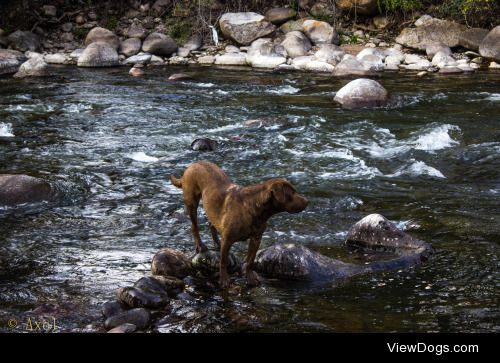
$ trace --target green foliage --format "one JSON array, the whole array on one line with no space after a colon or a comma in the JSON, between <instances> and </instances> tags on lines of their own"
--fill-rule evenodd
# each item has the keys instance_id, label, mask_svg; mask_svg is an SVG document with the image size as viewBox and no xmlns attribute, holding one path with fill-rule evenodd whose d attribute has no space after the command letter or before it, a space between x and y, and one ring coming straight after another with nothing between
<instances>
[{"instance_id":1,"label":"green foliage","mask_svg":"<svg viewBox=\"0 0 500 363\"><path fill-rule=\"evenodd\" d=\"M350 35L340 32L339 35L340 36L341 44L357 44L361 42L362 41L359 36L355 35L354 34Z\"/></svg>"},{"instance_id":2,"label":"green foliage","mask_svg":"<svg viewBox=\"0 0 500 363\"><path fill-rule=\"evenodd\" d=\"M192 30L192 26L190 22L188 21L177 21L168 27L168 32L171 37L179 44L183 44L191 34Z\"/></svg>"},{"instance_id":3,"label":"green foliage","mask_svg":"<svg viewBox=\"0 0 500 363\"><path fill-rule=\"evenodd\" d=\"M413 11L421 8L423 4L421 0L378 0L378 6L380 11L383 12L383 11L396 12L400 11L405 13Z\"/></svg>"},{"instance_id":4,"label":"green foliage","mask_svg":"<svg viewBox=\"0 0 500 363\"><path fill-rule=\"evenodd\" d=\"M89 31L89 30L82 27L74 27L73 29L73 33L76 39L81 40L83 40L87 35Z\"/></svg>"},{"instance_id":5,"label":"green foliage","mask_svg":"<svg viewBox=\"0 0 500 363\"><path fill-rule=\"evenodd\" d=\"M117 28L119 20L118 22L118 20L115 16L111 16L108 20L105 27L110 30L113 30Z\"/></svg>"}]
</instances>

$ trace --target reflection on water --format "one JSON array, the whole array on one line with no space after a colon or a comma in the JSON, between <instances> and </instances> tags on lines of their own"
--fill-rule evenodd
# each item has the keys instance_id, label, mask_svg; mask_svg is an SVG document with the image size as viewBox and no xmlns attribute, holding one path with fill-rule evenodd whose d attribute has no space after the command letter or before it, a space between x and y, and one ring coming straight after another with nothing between
<instances>
[{"instance_id":1,"label":"reflection on water","mask_svg":"<svg viewBox=\"0 0 500 363\"><path fill-rule=\"evenodd\" d=\"M83 328L88 322L99 323L99 304L113 297L115 289L131 283L149 272L151 258L158 249L167 246L193 251L189 222L182 216L181 194L167 181L171 173L178 175L194 160L207 159L219 164L238 184L250 184L274 177L287 177L311 202L302 214L274 216L262 244L290 242L303 244L331 257L363 263L363 257L350 255L341 245L350 226L366 214L378 212L397 222L421 226L410 233L433 244L438 252L427 264L413 269L359 277L334 285L320 286L272 281L225 301L214 288L190 290L196 302L174 303L173 314L160 323L158 330L162 331L500 331L498 301L499 209L500 177L499 74L494 73L415 79L413 75L384 76L380 81L394 96L395 104L378 110L344 111L332 102L333 94L348 81L307 74L282 74L193 68L195 82L172 83L165 80L176 68L147 68L145 78L129 78L126 69L100 70L54 68L57 77L40 80L0 78L0 173L24 173L48 178L60 185L63 198L57 203L0 210L0 320L19 315L46 303L73 303L76 307L62 320L67 328ZM218 140L220 147L215 153L197 153L188 147L200 135ZM275 117L279 122L258 128L245 128L244 120ZM233 248L240 256L246 252L242 242Z\"/></svg>"}]
</instances>

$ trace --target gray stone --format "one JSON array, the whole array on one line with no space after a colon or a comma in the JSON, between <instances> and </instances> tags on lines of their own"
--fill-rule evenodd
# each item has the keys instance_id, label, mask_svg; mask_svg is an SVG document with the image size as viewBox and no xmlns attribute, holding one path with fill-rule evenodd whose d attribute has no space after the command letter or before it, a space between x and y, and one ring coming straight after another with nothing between
<instances>
[{"instance_id":1,"label":"gray stone","mask_svg":"<svg viewBox=\"0 0 500 363\"><path fill-rule=\"evenodd\" d=\"M150 314L146 309L142 308L137 308L128 310L110 317L105 321L105 325L106 329L111 329L126 323L135 325L139 329L145 329L149 325L150 319Z\"/></svg>"},{"instance_id":2,"label":"gray stone","mask_svg":"<svg viewBox=\"0 0 500 363\"><path fill-rule=\"evenodd\" d=\"M321 44L319 48L314 55L315 59L319 61L325 62L335 66L341 61L345 53L341 48L335 45L331 44Z\"/></svg>"},{"instance_id":3,"label":"gray stone","mask_svg":"<svg viewBox=\"0 0 500 363\"><path fill-rule=\"evenodd\" d=\"M344 11L348 11L353 14L355 13L359 15L373 15L378 13L378 0L334 0L338 8Z\"/></svg>"},{"instance_id":4,"label":"gray stone","mask_svg":"<svg viewBox=\"0 0 500 363\"><path fill-rule=\"evenodd\" d=\"M345 54L340 63L339 62L335 68L334 73L336 76L361 75L368 75L372 73L372 72L366 69L362 61L353 56L349 54Z\"/></svg>"},{"instance_id":5,"label":"gray stone","mask_svg":"<svg viewBox=\"0 0 500 363\"><path fill-rule=\"evenodd\" d=\"M96 42L105 43L116 50L118 50L120 43L119 38L111 31L107 29L100 27L96 27L92 29L87 35L84 43L86 47L91 44Z\"/></svg>"},{"instance_id":6,"label":"gray stone","mask_svg":"<svg viewBox=\"0 0 500 363\"><path fill-rule=\"evenodd\" d=\"M274 44L270 39L266 39L262 38L254 41L248 51L246 57L246 62L253 67L260 68L274 68L281 64L286 63L286 50L283 46Z\"/></svg>"},{"instance_id":7,"label":"gray stone","mask_svg":"<svg viewBox=\"0 0 500 363\"><path fill-rule=\"evenodd\" d=\"M37 55L30 58L19 67L18 72L13 76L17 78L32 77L48 76L48 65L44 60L42 55L37 54Z\"/></svg>"},{"instance_id":8,"label":"gray stone","mask_svg":"<svg viewBox=\"0 0 500 363\"><path fill-rule=\"evenodd\" d=\"M321 21L313 20L307 20L303 22L302 32L303 31L311 41L314 45L323 44L339 44L339 37L337 33L333 27L329 24L325 22Z\"/></svg>"},{"instance_id":9,"label":"gray stone","mask_svg":"<svg viewBox=\"0 0 500 363\"><path fill-rule=\"evenodd\" d=\"M140 64L144 65L149 64L152 58L152 55L147 53L142 53L130 57L126 59L123 63L126 64L133 64L131 65Z\"/></svg>"},{"instance_id":10,"label":"gray stone","mask_svg":"<svg viewBox=\"0 0 500 363\"><path fill-rule=\"evenodd\" d=\"M479 47L479 52L481 56L498 61L500 61L500 25L492 29L482 41Z\"/></svg>"},{"instance_id":11,"label":"gray stone","mask_svg":"<svg viewBox=\"0 0 500 363\"><path fill-rule=\"evenodd\" d=\"M287 22L280 26L279 30L284 33L286 34L292 31L301 31L302 33L303 28L303 24L306 20L310 20L308 19L299 19L297 20L291 20Z\"/></svg>"},{"instance_id":12,"label":"gray stone","mask_svg":"<svg viewBox=\"0 0 500 363\"><path fill-rule=\"evenodd\" d=\"M132 333L137 330L137 327L133 324L126 323L121 325L120 325L108 331L108 333Z\"/></svg>"},{"instance_id":13,"label":"gray stone","mask_svg":"<svg viewBox=\"0 0 500 363\"><path fill-rule=\"evenodd\" d=\"M429 58L432 59L436 53L440 52L451 56L452 52L450 48L444 44L439 42L437 43L431 43L427 45L426 49L426 53Z\"/></svg>"},{"instance_id":14,"label":"gray stone","mask_svg":"<svg viewBox=\"0 0 500 363\"><path fill-rule=\"evenodd\" d=\"M153 275L169 276L173 276L182 279L189 275L192 271L190 262L186 255L179 251L169 248L164 248L155 254L153 258L151 270Z\"/></svg>"},{"instance_id":15,"label":"gray stone","mask_svg":"<svg viewBox=\"0 0 500 363\"><path fill-rule=\"evenodd\" d=\"M291 8L287 8L281 7L279 8L272 8L268 10L265 14L265 18L272 23L276 25L279 25L284 23L289 20L294 18L296 15L296 11Z\"/></svg>"},{"instance_id":16,"label":"gray stone","mask_svg":"<svg viewBox=\"0 0 500 363\"><path fill-rule=\"evenodd\" d=\"M16 73L20 66L26 59L25 55L18 51L14 50L0 49L0 75L14 73Z\"/></svg>"},{"instance_id":17,"label":"gray stone","mask_svg":"<svg viewBox=\"0 0 500 363\"><path fill-rule=\"evenodd\" d=\"M390 20L387 16L381 15L377 15L372 19L374 26L378 29L384 29L390 24Z\"/></svg>"},{"instance_id":18,"label":"gray stone","mask_svg":"<svg viewBox=\"0 0 500 363\"><path fill-rule=\"evenodd\" d=\"M281 44L286 50L289 57L294 58L306 55L311 48L311 44L309 40L302 32L298 31L293 31L286 34L285 38Z\"/></svg>"},{"instance_id":19,"label":"gray stone","mask_svg":"<svg viewBox=\"0 0 500 363\"><path fill-rule=\"evenodd\" d=\"M125 55L126 57L130 57L136 54L140 51L141 47L141 40L137 38L130 38L121 42L119 50L120 53Z\"/></svg>"},{"instance_id":20,"label":"gray stone","mask_svg":"<svg viewBox=\"0 0 500 363\"><path fill-rule=\"evenodd\" d=\"M175 41L170 37L166 35L159 33L151 33L144 41L142 47L143 51L156 55L160 56L167 57L171 56L177 49L177 45Z\"/></svg>"},{"instance_id":21,"label":"gray stone","mask_svg":"<svg viewBox=\"0 0 500 363\"><path fill-rule=\"evenodd\" d=\"M80 67L108 67L115 66L119 65L119 57L114 47L110 46L109 43L101 42L94 42L87 46L81 55L78 59L77 64Z\"/></svg>"},{"instance_id":22,"label":"gray stone","mask_svg":"<svg viewBox=\"0 0 500 363\"><path fill-rule=\"evenodd\" d=\"M177 56L182 57L188 57L190 53L190 50L188 48L180 47L177 50Z\"/></svg>"},{"instance_id":23,"label":"gray stone","mask_svg":"<svg viewBox=\"0 0 500 363\"><path fill-rule=\"evenodd\" d=\"M202 56L196 59L199 64L213 64L215 61L215 56L209 55L205 55L207 56Z\"/></svg>"},{"instance_id":24,"label":"gray stone","mask_svg":"<svg viewBox=\"0 0 500 363\"><path fill-rule=\"evenodd\" d=\"M44 59L46 63L51 64L67 64L68 62L68 60L65 54L59 53L55 54L48 54L44 56Z\"/></svg>"},{"instance_id":25,"label":"gray stone","mask_svg":"<svg viewBox=\"0 0 500 363\"><path fill-rule=\"evenodd\" d=\"M141 26L136 24L132 24L128 29L126 35L130 38L136 38L142 40L144 40L146 37L148 32Z\"/></svg>"},{"instance_id":26,"label":"gray stone","mask_svg":"<svg viewBox=\"0 0 500 363\"><path fill-rule=\"evenodd\" d=\"M336 94L334 100L340 103L342 107L351 109L355 108L372 107L378 107L386 105L388 101L388 93L383 86L374 80L361 78L350 82L339 90Z\"/></svg>"},{"instance_id":27,"label":"gray stone","mask_svg":"<svg viewBox=\"0 0 500 363\"><path fill-rule=\"evenodd\" d=\"M0 174L0 205L6 206L4 205L10 206L27 203L33 203L50 200L53 194L51 185L47 181L26 175L18 174L20 175Z\"/></svg>"},{"instance_id":28,"label":"gray stone","mask_svg":"<svg viewBox=\"0 0 500 363\"><path fill-rule=\"evenodd\" d=\"M116 315L125 311L124 307L123 306L119 301L114 300L112 301L107 301L102 305L101 310L104 317L108 318L112 316Z\"/></svg>"},{"instance_id":29,"label":"gray stone","mask_svg":"<svg viewBox=\"0 0 500 363\"><path fill-rule=\"evenodd\" d=\"M265 19L265 17L259 14L251 12L243 12L241 13L226 13L221 16L219 23L220 28L223 35L241 45L248 45L255 40L272 34L277 28L270 22Z\"/></svg>"},{"instance_id":30,"label":"gray stone","mask_svg":"<svg viewBox=\"0 0 500 363\"><path fill-rule=\"evenodd\" d=\"M428 44L435 43L442 43L449 47L455 47L459 45L460 34L466 29L463 25L451 21L436 19L431 19L423 25L417 28L405 28L396 39L396 42L404 46L420 50L425 50Z\"/></svg>"},{"instance_id":31,"label":"gray stone","mask_svg":"<svg viewBox=\"0 0 500 363\"><path fill-rule=\"evenodd\" d=\"M199 49L202 46L203 42L203 36L202 38L201 34L194 34L192 35L191 35L183 46L185 48L190 50L191 51L195 51Z\"/></svg>"},{"instance_id":32,"label":"gray stone","mask_svg":"<svg viewBox=\"0 0 500 363\"><path fill-rule=\"evenodd\" d=\"M16 50L23 52L30 50L31 51L35 51L39 48L40 44L39 37L35 34L29 31L23 31L17 30L9 35L7 38L11 47Z\"/></svg>"},{"instance_id":33,"label":"gray stone","mask_svg":"<svg viewBox=\"0 0 500 363\"><path fill-rule=\"evenodd\" d=\"M144 71L141 69L137 67L132 67L129 71L129 75L133 76L134 77L139 77L144 75Z\"/></svg>"},{"instance_id":34,"label":"gray stone","mask_svg":"<svg viewBox=\"0 0 500 363\"><path fill-rule=\"evenodd\" d=\"M486 29L478 28L472 28L464 31L460 33L459 40L459 45L463 47L477 52L481 43L488 34L490 32Z\"/></svg>"},{"instance_id":35,"label":"gray stone","mask_svg":"<svg viewBox=\"0 0 500 363\"><path fill-rule=\"evenodd\" d=\"M215 58L215 64L220 65L247 65L246 57L246 53L226 53L221 55L217 55Z\"/></svg>"},{"instance_id":36,"label":"gray stone","mask_svg":"<svg viewBox=\"0 0 500 363\"><path fill-rule=\"evenodd\" d=\"M119 301L120 301L129 307L136 308L146 308L157 309L162 308L169 304L169 299L167 293L161 294L152 293L135 287L125 287L117 290L117 297Z\"/></svg>"}]
</instances>

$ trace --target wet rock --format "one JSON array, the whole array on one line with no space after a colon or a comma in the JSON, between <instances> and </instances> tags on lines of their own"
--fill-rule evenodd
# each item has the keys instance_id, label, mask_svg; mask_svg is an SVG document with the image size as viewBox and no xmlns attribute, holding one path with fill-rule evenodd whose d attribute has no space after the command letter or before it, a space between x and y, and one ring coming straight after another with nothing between
<instances>
[{"instance_id":1,"label":"wet rock","mask_svg":"<svg viewBox=\"0 0 500 363\"><path fill-rule=\"evenodd\" d=\"M287 280L306 280L319 281L345 277L352 275L358 272L355 266L332 259L310 250L302 246L298 246L293 244L287 244L283 245L274 245L265 249L258 251L255 262L255 270L269 278L275 278Z\"/></svg>"},{"instance_id":2,"label":"wet rock","mask_svg":"<svg viewBox=\"0 0 500 363\"><path fill-rule=\"evenodd\" d=\"M128 306L134 308L148 308L155 309L162 308L169 304L169 299L166 293L162 294L158 294L147 291L134 287L125 287L117 290L117 297L119 301Z\"/></svg>"},{"instance_id":3,"label":"wet rock","mask_svg":"<svg viewBox=\"0 0 500 363\"><path fill-rule=\"evenodd\" d=\"M281 64L286 63L286 50L283 46L274 44L270 39L261 38L263 39L258 39L252 43L246 55L246 62L253 67L258 68L274 68Z\"/></svg>"},{"instance_id":4,"label":"wet rock","mask_svg":"<svg viewBox=\"0 0 500 363\"><path fill-rule=\"evenodd\" d=\"M490 31L482 41L479 47L479 51L480 55L486 58L492 59L496 61L500 61L500 24Z\"/></svg>"},{"instance_id":5,"label":"wet rock","mask_svg":"<svg viewBox=\"0 0 500 363\"><path fill-rule=\"evenodd\" d=\"M151 54L142 53L130 57L124 60L123 63L126 64L134 64L132 65L138 64L145 65L151 62L152 56Z\"/></svg>"},{"instance_id":6,"label":"wet rock","mask_svg":"<svg viewBox=\"0 0 500 363\"><path fill-rule=\"evenodd\" d=\"M191 149L197 151L214 151L216 150L218 145L217 141L206 138L201 138L193 141L191 145Z\"/></svg>"},{"instance_id":7,"label":"wet rock","mask_svg":"<svg viewBox=\"0 0 500 363\"><path fill-rule=\"evenodd\" d=\"M50 200L52 196L52 187L47 181L26 175L20 175L0 174L0 205L9 205L9 206L26 203L33 203L43 201Z\"/></svg>"},{"instance_id":8,"label":"wet rock","mask_svg":"<svg viewBox=\"0 0 500 363\"><path fill-rule=\"evenodd\" d=\"M141 48L141 40L137 38L130 38L125 40L120 44L119 53L123 54L127 57L133 56L139 52Z\"/></svg>"},{"instance_id":9,"label":"wet rock","mask_svg":"<svg viewBox=\"0 0 500 363\"><path fill-rule=\"evenodd\" d=\"M426 248L429 246L424 242L416 239L404 232L398 229L396 225L380 214L370 214L353 225L346 236L345 244L350 247L374 249L373 250L381 249L385 251L389 250L393 251L400 250L398 251Z\"/></svg>"},{"instance_id":10,"label":"wet rock","mask_svg":"<svg viewBox=\"0 0 500 363\"><path fill-rule=\"evenodd\" d=\"M459 45L463 47L474 51L478 51L480 45L489 32L487 29L477 28L472 28L464 31L460 33L459 40Z\"/></svg>"},{"instance_id":11,"label":"wet rock","mask_svg":"<svg viewBox=\"0 0 500 363\"><path fill-rule=\"evenodd\" d=\"M432 43L426 46L426 53L430 60L434 57L436 53L440 52L451 56L452 52L450 48L442 43Z\"/></svg>"},{"instance_id":12,"label":"wet rock","mask_svg":"<svg viewBox=\"0 0 500 363\"><path fill-rule=\"evenodd\" d=\"M222 15L219 21L219 24L222 34L226 37L241 45L248 45L255 40L272 34L277 28L270 22L266 20L264 16L253 12L241 12L239 13L226 13Z\"/></svg>"},{"instance_id":13,"label":"wet rock","mask_svg":"<svg viewBox=\"0 0 500 363\"><path fill-rule=\"evenodd\" d=\"M158 276L153 276L152 278L157 280L164 288L167 292L170 297L176 296L178 293L184 289L185 285L184 281L175 277L171 276L166 276L156 275Z\"/></svg>"},{"instance_id":14,"label":"wet rock","mask_svg":"<svg viewBox=\"0 0 500 363\"><path fill-rule=\"evenodd\" d=\"M307 36L311 41L314 45L325 44L339 44L340 42L338 34L332 26L326 22L314 20L306 20L303 24L302 30Z\"/></svg>"},{"instance_id":15,"label":"wet rock","mask_svg":"<svg viewBox=\"0 0 500 363\"><path fill-rule=\"evenodd\" d=\"M39 37L35 34L29 31L23 31L17 30L9 35L7 38L11 47L16 50L23 52L30 50L31 51L35 51L39 48L40 44Z\"/></svg>"},{"instance_id":16,"label":"wet rock","mask_svg":"<svg viewBox=\"0 0 500 363\"><path fill-rule=\"evenodd\" d=\"M102 305L101 310L103 315L107 318L116 315L125 311L125 309L122 304L118 301L112 300L114 301L107 301Z\"/></svg>"},{"instance_id":17,"label":"wet rock","mask_svg":"<svg viewBox=\"0 0 500 363\"><path fill-rule=\"evenodd\" d=\"M341 48L335 45L331 44L322 44L319 48L314 55L314 58L319 61L325 62L335 66L341 61L345 53Z\"/></svg>"},{"instance_id":18,"label":"wet rock","mask_svg":"<svg viewBox=\"0 0 500 363\"><path fill-rule=\"evenodd\" d=\"M241 65L247 65L246 56L246 54L242 53L226 53L221 55L217 55L215 58L215 64L220 65L232 65L236 66Z\"/></svg>"},{"instance_id":19,"label":"wet rock","mask_svg":"<svg viewBox=\"0 0 500 363\"><path fill-rule=\"evenodd\" d=\"M445 20L435 19L434 18L429 20L423 25L417 28L405 28L396 39L396 42L404 46L420 50L425 50L428 44L435 43L442 43L449 47L455 47L459 45L460 34L466 29L463 25L453 22Z\"/></svg>"},{"instance_id":20,"label":"wet rock","mask_svg":"<svg viewBox=\"0 0 500 363\"><path fill-rule=\"evenodd\" d=\"M349 54L345 54L340 63L335 67L334 74L337 76L346 76L355 75L359 76L364 75L369 75L373 73L372 71L366 69L363 61L358 59L354 56Z\"/></svg>"},{"instance_id":21,"label":"wet rock","mask_svg":"<svg viewBox=\"0 0 500 363\"><path fill-rule=\"evenodd\" d=\"M195 51L199 49L202 46L203 42L203 37L199 34L193 34L193 35L189 37L185 44L184 43L183 47L190 50L191 51Z\"/></svg>"},{"instance_id":22,"label":"wet rock","mask_svg":"<svg viewBox=\"0 0 500 363\"><path fill-rule=\"evenodd\" d=\"M282 126L286 124L287 119L285 118L267 117L262 117L264 118L253 119L247 120L243 122L243 126L249 128L260 128L265 127Z\"/></svg>"},{"instance_id":23,"label":"wet rock","mask_svg":"<svg viewBox=\"0 0 500 363\"><path fill-rule=\"evenodd\" d=\"M192 259L191 262L193 268L200 273L205 276L213 276L219 273L220 253L212 250L208 250L208 251L196 254ZM237 273L241 271L241 264L232 253L229 253L228 260L228 264L227 269L229 274Z\"/></svg>"},{"instance_id":24,"label":"wet rock","mask_svg":"<svg viewBox=\"0 0 500 363\"><path fill-rule=\"evenodd\" d=\"M342 107L351 109L355 108L370 107L379 107L387 104L388 100L388 93L383 86L382 86L377 82L373 80L361 78L350 82L339 90L336 94L334 100L340 103Z\"/></svg>"},{"instance_id":25,"label":"wet rock","mask_svg":"<svg viewBox=\"0 0 500 363\"><path fill-rule=\"evenodd\" d=\"M104 42L94 42L87 46L81 55L78 59L77 64L80 67L108 67L115 66L119 65L119 57L117 52L115 48Z\"/></svg>"},{"instance_id":26,"label":"wet rock","mask_svg":"<svg viewBox=\"0 0 500 363\"><path fill-rule=\"evenodd\" d=\"M159 33L154 32L150 34L144 41L142 47L143 51L156 55L160 56L167 57L171 56L177 49L177 45L175 41L170 37L166 35Z\"/></svg>"},{"instance_id":27,"label":"wet rock","mask_svg":"<svg viewBox=\"0 0 500 363\"><path fill-rule=\"evenodd\" d=\"M439 69L439 73L444 74L456 74L465 72L459 67L457 66L445 66Z\"/></svg>"},{"instance_id":28,"label":"wet rock","mask_svg":"<svg viewBox=\"0 0 500 363\"><path fill-rule=\"evenodd\" d=\"M100 27L96 27L89 31L86 37L84 44L87 46L96 42L109 44L107 45L117 50L119 49L120 41L118 37L111 31L107 29Z\"/></svg>"},{"instance_id":29,"label":"wet rock","mask_svg":"<svg viewBox=\"0 0 500 363\"><path fill-rule=\"evenodd\" d=\"M0 49L0 75L14 73L16 73L20 66L26 59L25 55L19 51L3 49Z\"/></svg>"},{"instance_id":30,"label":"wet rock","mask_svg":"<svg viewBox=\"0 0 500 363\"><path fill-rule=\"evenodd\" d=\"M139 77L144 75L144 71L141 68L133 67L129 70L129 75L133 76L134 77Z\"/></svg>"},{"instance_id":31,"label":"wet rock","mask_svg":"<svg viewBox=\"0 0 500 363\"><path fill-rule=\"evenodd\" d=\"M276 25L280 25L291 19L293 19L296 15L296 11L291 8L287 8L282 7L278 8L272 8L268 10L265 14L265 18L272 23Z\"/></svg>"},{"instance_id":32,"label":"wet rock","mask_svg":"<svg viewBox=\"0 0 500 363\"><path fill-rule=\"evenodd\" d=\"M168 78L168 80L173 81L192 80L194 78L189 74L185 73L177 73L170 75Z\"/></svg>"},{"instance_id":33,"label":"wet rock","mask_svg":"<svg viewBox=\"0 0 500 363\"><path fill-rule=\"evenodd\" d=\"M117 314L108 318L105 322L105 329L111 329L127 323L135 325L139 329L145 329L149 325L150 321L150 314L146 309L142 308L135 308Z\"/></svg>"},{"instance_id":34,"label":"wet rock","mask_svg":"<svg viewBox=\"0 0 500 363\"><path fill-rule=\"evenodd\" d=\"M373 15L378 13L378 0L334 0L338 8L344 11L354 13L354 12L359 15Z\"/></svg>"},{"instance_id":35,"label":"wet rock","mask_svg":"<svg viewBox=\"0 0 500 363\"><path fill-rule=\"evenodd\" d=\"M191 267L191 263L187 256L180 251L169 248L164 248L155 254L153 258L151 270L153 275L172 276L182 279L189 275L192 271Z\"/></svg>"},{"instance_id":36,"label":"wet rock","mask_svg":"<svg viewBox=\"0 0 500 363\"><path fill-rule=\"evenodd\" d=\"M48 66L44 59L42 55L38 54L32 57L25 62L20 66L18 72L13 76L17 78L32 77L39 77L48 75Z\"/></svg>"},{"instance_id":37,"label":"wet rock","mask_svg":"<svg viewBox=\"0 0 500 363\"><path fill-rule=\"evenodd\" d=\"M108 331L108 333L132 333L137 330L137 327L133 324L126 323L121 325L120 325Z\"/></svg>"},{"instance_id":38,"label":"wet rock","mask_svg":"<svg viewBox=\"0 0 500 363\"><path fill-rule=\"evenodd\" d=\"M144 40L146 37L148 32L141 26L136 24L133 24L128 28L127 33L127 37L132 38L136 38L142 40Z\"/></svg>"},{"instance_id":39,"label":"wet rock","mask_svg":"<svg viewBox=\"0 0 500 363\"><path fill-rule=\"evenodd\" d=\"M293 31L286 34L285 38L281 44L285 49L289 57L294 58L306 55L311 48L311 44L309 40L302 32L298 31Z\"/></svg>"}]
</instances>

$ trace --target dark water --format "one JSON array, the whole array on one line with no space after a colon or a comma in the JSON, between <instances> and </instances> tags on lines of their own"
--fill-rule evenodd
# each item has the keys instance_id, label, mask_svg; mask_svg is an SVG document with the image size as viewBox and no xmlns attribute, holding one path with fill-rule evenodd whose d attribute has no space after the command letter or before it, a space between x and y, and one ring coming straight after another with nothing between
<instances>
[{"instance_id":1,"label":"dark water","mask_svg":"<svg viewBox=\"0 0 500 363\"><path fill-rule=\"evenodd\" d=\"M193 251L189 222L182 217L183 206L179 192L166 179L172 173L179 175L190 162L206 158L218 164L239 184L250 184L274 177L287 177L311 200L308 209L299 215L280 215L271 220L262 245L284 242L300 243L331 257L363 263L366 257L350 255L341 245L349 227L366 214L377 212L401 224L419 225L409 233L433 244L438 253L426 264L412 269L360 277L327 286L269 281L254 289L243 288L241 295L224 300L219 293L192 292L197 301L173 304L179 318L163 323L159 331L304 331L373 332L500 331L499 288L500 196L500 73L488 72L462 76L417 78L413 75L386 75L379 81L394 95L391 108L346 112L332 102L333 95L347 80L300 74L275 75L271 73L240 70L193 68L194 82L168 83L167 76L180 68L147 68L145 78L129 78L126 68L102 70L54 68L54 76L44 80L0 78L0 173L23 173L46 177L61 184L67 195L55 204L0 209L0 321L5 332L9 318L24 319L39 305L59 303L66 307L57 324L64 330L100 326L99 304L113 297L115 288L128 285L149 272L151 258L158 249L167 246ZM200 153L189 150L190 142L201 135L218 140L222 146L216 153ZM245 120L263 117L283 118L284 125L250 130L242 125ZM233 249L241 256L246 250L242 242ZM209 238L205 227L202 237Z\"/></svg>"}]
</instances>

